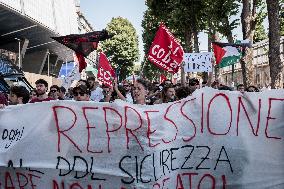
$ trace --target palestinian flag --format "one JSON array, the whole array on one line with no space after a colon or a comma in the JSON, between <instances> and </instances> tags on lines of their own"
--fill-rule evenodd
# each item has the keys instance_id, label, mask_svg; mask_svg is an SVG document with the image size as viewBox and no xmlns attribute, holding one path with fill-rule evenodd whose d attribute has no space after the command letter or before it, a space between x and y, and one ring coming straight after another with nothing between
<instances>
[{"instance_id":1,"label":"palestinian flag","mask_svg":"<svg viewBox=\"0 0 284 189\"><path fill-rule=\"evenodd\" d=\"M239 44L235 44L223 43L213 42L212 44L215 56L217 66L218 64L220 68L232 65L239 62L242 56L241 46Z\"/></svg>"}]
</instances>

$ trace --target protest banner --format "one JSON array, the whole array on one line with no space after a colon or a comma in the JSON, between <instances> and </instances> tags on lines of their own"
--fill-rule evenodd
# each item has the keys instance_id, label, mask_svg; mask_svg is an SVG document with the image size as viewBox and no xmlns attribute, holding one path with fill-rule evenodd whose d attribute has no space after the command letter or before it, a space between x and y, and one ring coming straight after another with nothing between
<instances>
[{"instance_id":1,"label":"protest banner","mask_svg":"<svg viewBox=\"0 0 284 189\"><path fill-rule=\"evenodd\" d=\"M175 73L179 70L183 57L184 52L182 47L175 37L173 35L166 27L165 25L161 23L158 30L156 34L153 42L149 50L148 57L149 61L161 69L171 73Z\"/></svg>"},{"instance_id":2,"label":"protest banner","mask_svg":"<svg viewBox=\"0 0 284 189\"><path fill-rule=\"evenodd\" d=\"M101 52L99 58L98 72L97 76L98 80L102 82L104 84L110 87L112 86L112 81L115 77L115 72L111 66L106 56L103 52Z\"/></svg>"},{"instance_id":3,"label":"protest banner","mask_svg":"<svg viewBox=\"0 0 284 189\"><path fill-rule=\"evenodd\" d=\"M284 119L283 115L284 95L284 90L273 90L261 93L242 94L238 92L220 91L208 88L203 88L187 98L179 101L151 106L135 105L120 101L112 103L79 102L71 101L58 101L12 106L0 111L0 130L1 134L0 153L0 188L11 189L118 189L228 189L284 189L284 165L283 161L284 133Z\"/></svg>"},{"instance_id":4,"label":"protest banner","mask_svg":"<svg viewBox=\"0 0 284 189\"><path fill-rule=\"evenodd\" d=\"M205 52L203 53L185 53L184 56L184 71L187 72L212 72L212 56L213 56L212 52Z\"/></svg>"}]
</instances>

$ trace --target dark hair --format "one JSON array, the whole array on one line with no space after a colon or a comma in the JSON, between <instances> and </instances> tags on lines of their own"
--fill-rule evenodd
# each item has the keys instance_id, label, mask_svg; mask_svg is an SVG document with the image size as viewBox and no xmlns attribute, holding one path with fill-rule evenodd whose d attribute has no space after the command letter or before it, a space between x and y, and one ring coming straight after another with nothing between
<instances>
[{"instance_id":1,"label":"dark hair","mask_svg":"<svg viewBox=\"0 0 284 189\"><path fill-rule=\"evenodd\" d=\"M42 79L38 79L35 83L36 85L39 84L44 84L47 89L48 87L48 82L46 80Z\"/></svg>"},{"instance_id":2,"label":"dark hair","mask_svg":"<svg viewBox=\"0 0 284 189\"><path fill-rule=\"evenodd\" d=\"M73 88L72 92L74 93L78 90L81 90L79 91L86 93L84 94L90 95L90 91L87 86L83 85L79 85L79 86Z\"/></svg>"},{"instance_id":3,"label":"dark hair","mask_svg":"<svg viewBox=\"0 0 284 189\"><path fill-rule=\"evenodd\" d=\"M101 88L110 88L108 85L104 84L103 85L102 83Z\"/></svg>"},{"instance_id":4,"label":"dark hair","mask_svg":"<svg viewBox=\"0 0 284 189\"><path fill-rule=\"evenodd\" d=\"M160 83L156 81L152 83L154 84L153 85L159 84Z\"/></svg>"},{"instance_id":5,"label":"dark hair","mask_svg":"<svg viewBox=\"0 0 284 189\"><path fill-rule=\"evenodd\" d=\"M24 104L28 103L30 96L29 91L23 86L12 86L10 89L10 91L11 93L16 95L17 97L21 97L23 98L23 102Z\"/></svg>"},{"instance_id":6,"label":"dark hair","mask_svg":"<svg viewBox=\"0 0 284 189\"><path fill-rule=\"evenodd\" d=\"M82 82L84 82L87 87L88 83L87 80L81 79L80 80L79 79L77 83Z\"/></svg>"},{"instance_id":7,"label":"dark hair","mask_svg":"<svg viewBox=\"0 0 284 189\"><path fill-rule=\"evenodd\" d=\"M244 84L238 84L237 87L237 91L240 87L244 87Z\"/></svg>"},{"instance_id":8,"label":"dark hair","mask_svg":"<svg viewBox=\"0 0 284 189\"><path fill-rule=\"evenodd\" d=\"M189 87L178 87L180 88L176 89L176 95L178 99L182 99L185 98L191 94L190 91Z\"/></svg>"},{"instance_id":9,"label":"dark hair","mask_svg":"<svg viewBox=\"0 0 284 189\"><path fill-rule=\"evenodd\" d=\"M218 80L216 80L211 83L211 87L214 87L218 85L219 84L220 84Z\"/></svg>"},{"instance_id":10,"label":"dark hair","mask_svg":"<svg viewBox=\"0 0 284 189\"><path fill-rule=\"evenodd\" d=\"M144 86L145 90L148 90L149 88L149 83L145 80L141 79L137 79L136 82L142 84Z\"/></svg>"},{"instance_id":11,"label":"dark hair","mask_svg":"<svg viewBox=\"0 0 284 189\"><path fill-rule=\"evenodd\" d=\"M166 94L168 90L168 89L173 88L174 90L174 85L170 84L169 85L165 85L162 91L162 100L164 103L168 101L166 101L167 99Z\"/></svg>"},{"instance_id":12,"label":"dark hair","mask_svg":"<svg viewBox=\"0 0 284 189\"><path fill-rule=\"evenodd\" d=\"M65 93L66 93L66 91L65 87L61 86L60 88L60 92Z\"/></svg>"},{"instance_id":13,"label":"dark hair","mask_svg":"<svg viewBox=\"0 0 284 189\"><path fill-rule=\"evenodd\" d=\"M125 87L119 86L118 85L118 89L123 96L126 97L126 92L124 88ZM112 101L118 98L117 92L114 90L111 97L112 99Z\"/></svg>"},{"instance_id":14,"label":"dark hair","mask_svg":"<svg viewBox=\"0 0 284 189\"><path fill-rule=\"evenodd\" d=\"M78 86L79 85L83 85L78 83L81 82L85 83L85 84L90 90L90 86L88 82L87 81L87 80L80 79L80 81L79 79L76 85Z\"/></svg>"},{"instance_id":15,"label":"dark hair","mask_svg":"<svg viewBox=\"0 0 284 189\"><path fill-rule=\"evenodd\" d=\"M59 93L60 91L60 87L57 85L52 85L50 88L51 91L51 88L56 88Z\"/></svg>"},{"instance_id":16,"label":"dark hair","mask_svg":"<svg viewBox=\"0 0 284 189\"><path fill-rule=\"evenodd\" d=\"M232 91L232 88L231 88L227 86L223 85L217 89L222 90L227 90Z\"/></svg>"},{"instance_id":17,"label":"dark hair","mask_svg":"<svg viewBox=\"0 0 284 189\"><path fill-rule=\"evenodd\" d=\"M92 80L90 81L95 81L96 79L96 77L92 76L90 77L89 78L88 76L87 81Z\"/></svg>"},{"instance_id":18,"label":"dark hair","mask_svg":"<svg viewBox=\"0 0 284 189\"><path fill-rule=\"evenodd\" d=\"M201 81L203 82L201 83L206 85L207 83L207 81Z\"/></svg>"},{"instance_id":19,"label":"dark hair","mask_svg":"<svg viewBox=\"0 0 284 189\"><path fill-rule=\"evenodd\" d=\"M195 78L193 78L189 80L189 86L192 86L199 85L199 80Z\"/></svg>"},{"instance_id":20,"label":"dark hair","mask_svg":"<svg viewBox=\"0 0 284 189\"><path fill-rule=\"evenodd\" d=\"M178 83L174 86L179 87L183 86L182 85L181 83Z\"/></svg>"},{"instance_id":21,"label":"dark hair","mask_svg":"<svg viewBox=\"0 0 284 189\"><path fill-rule=\"evenodd\" d=\"M247 87L246 91L249 92L259 92L259 90L256 86L250 85L252 86ZM250 91L249 88L253 88L254 90L255 91Z\"/></svg>"},{"instance_id":22,"label":"dark hair","mask_svg":"<svg viewBox=\"0 0 284 189\"><path fill-rule=\"evenodd\" d=\"M165 79L167 80L164 80L164 84L166 81L170 81L171 83L173 82L169 79Z\"/></svg>"}]
</instances>

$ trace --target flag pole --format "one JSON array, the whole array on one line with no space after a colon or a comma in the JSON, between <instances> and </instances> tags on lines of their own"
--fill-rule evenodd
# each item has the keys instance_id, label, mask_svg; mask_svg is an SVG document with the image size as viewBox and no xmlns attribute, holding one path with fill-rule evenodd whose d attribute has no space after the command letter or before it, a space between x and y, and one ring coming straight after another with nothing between
<instances>
[{"instance_id":1,"label":"flag pole","mask_svg":"<svg viewBox=\"0 0 284 189\"><path fill-rule=\"evenodd\" d=\"M232 74L231 72L232 76L231 74L232 80L232 85L234 82L234 70L235 72L234 68L234 64L232 64ZM233 87L234 87L234 86L233 85Z\"/></svg>"},{"instance_id":2,"label":"flag pole","mask_svg":"<svg viewBox=\"0 0 284 189\"><path fill-rule=\"evenodd\" d=\"M97 62L95 62L92 60L86 57L84 57L93 63L95 67L96 66L97 68Z\"/></svg>"}]
</instances>

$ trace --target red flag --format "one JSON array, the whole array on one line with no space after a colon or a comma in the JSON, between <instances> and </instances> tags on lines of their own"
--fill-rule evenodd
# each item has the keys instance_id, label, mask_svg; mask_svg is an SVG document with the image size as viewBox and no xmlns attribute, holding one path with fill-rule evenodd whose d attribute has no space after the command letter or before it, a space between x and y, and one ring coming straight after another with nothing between
<instances>
[{"instance_id":1,"label":"red flag","mask_svg":"<svg viewBox=\"0 0 284 189\"><path fill-rule=\"evenodd\" d=\"M87 66L87 64L84 57L82 53L75 53L75 55L76 57L74 61L78 63L79 67L79 72L81 73L83 69L85 69Z\"/></svg>"},{"instance_id":2,"label":"red flag","mask_svg":"<svg viewBox=\"0 0 284 189\"><path fill-rule=\"evenodd\" d=\"M148 59L155 65L162 69L167 71L171 73L177 73L179 69L183 60L183 56L184 52L182 47L176 39L170 32L166 27L164 24L160 24L160 25L155 37L148 54Z\"/></svg>"},{"instance_id":3,"label":"red flag","mask_svg":"<svg viewBox=\"0 0 284 189\"><path fill-rule=\"evenodd\" d=\"M160 77L160 83L163 83L166 79L167 81L167 77L163 74L161 74Z\"/></svg>"},{"instance_id":4,"label":"red flag","mask_svg":"<svg viewBox=\"0 0 284 189\"><path fill-rule=\"evenodd\" d=\"M105 30L101 30L103 31L96 31L83 34L73 34L65 36L55 37L50 37L53 39L64 45L73 50L77 53L81 53L83 56L87 57L92 51L96 50L98 45L99 41L102 41L111 38L112 36L108 34L109 33Z\"/></svg>"},{"instance_id":5,"label":"red flag","mask_svg":"<svg viewBox=\"0 0 284 189\"><path fill-rule=\"evenodd\" d=\"M219 64L221 61L226 52L223 48L218 45L214 43L212 43L212 46L213 48L216 61L216 64Z\"/></svg>"},{"instance_id":6,"label":"red flag","mask_svg":"<svg viewBox=\"0 0 284 189\"><path fill-rule=\"evenodd\" d=\"M106 56L102 51L100 54L99 61L98 72L97 76L98 80L105 84L106 85L110 87L112 87L112 81L115 77L115 72L113 68L111 66Z\"/></svg>"}]
</instances>

